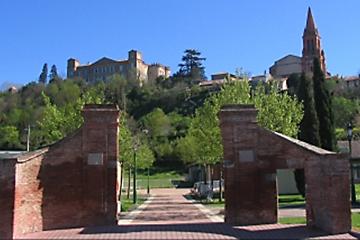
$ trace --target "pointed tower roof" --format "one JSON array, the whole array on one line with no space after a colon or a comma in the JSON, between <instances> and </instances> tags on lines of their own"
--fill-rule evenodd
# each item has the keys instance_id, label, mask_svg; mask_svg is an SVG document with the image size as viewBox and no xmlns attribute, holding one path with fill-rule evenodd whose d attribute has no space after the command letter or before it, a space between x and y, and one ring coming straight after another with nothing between
<instances>
[{"instance_id":1,"label":"pointed tower roof","mask_svg":"<svg viewBox=\"0 0 360 240\"><path fill-rule=\"evenodd\" d=\"M306 26L304 32L315 33L313 32L317 33L317 29L315 25L314 19L311 11L311 10L310 6L308 9L307 18Z\"/></svg>"}]
</instances>

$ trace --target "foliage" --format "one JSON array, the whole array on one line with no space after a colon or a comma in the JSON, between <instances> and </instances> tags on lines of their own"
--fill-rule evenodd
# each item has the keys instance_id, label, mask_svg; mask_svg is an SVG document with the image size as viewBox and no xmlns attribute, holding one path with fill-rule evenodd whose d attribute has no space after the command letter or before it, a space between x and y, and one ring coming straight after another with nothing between
<instances>
[{"instance_id":1,"label":"foliage","mask_svg":"<svg viewBox=\"0 0 360 240\"><path fill-rule=\"evenodd\" d=\"M132 166L133 152L133 145L132 143L133 141L131 132L127 125L127 121L125 113L122 113L120 117L119 138L119 146L120 152L119 156L120 158L119 160L124 168L128 169Z\"/></svg>"},{"instance_id":2,"label":"foliage","mask_svg":"<svg viewBox=\"0 0 360 240\"><path fill-rule=\"evenodd\" d=\"M214 164L220 161L223 153L220 132L218 116L217 115L221 107L226 104L254 104L259 111L258 116L258 121L260 125L271 130L278 131L284 134L292 136L296 136L298 129L298 125L302 117L302 105L294 99L286 94L280 94L274 87L270 87L270 91L266 94L265 87L260 85L251 97L249 83L246 81L237 81L225 84L220 92L212 95L206 100L203 106L197 109L194 117L191 122L190 127L185 139L179 140L177 150L184 160L195 163L202 164Z\"/></svg>"},{"instance_id":3,"label":"foliage","mask_svg":"<svg viewBox=\"0 0 360 240\"><path fill-rule=\"evenodd\" d=\"M155 160L155 157L153 152L150 148L146 143L142 143L139 147L137 151L137 167L140 169L146 169L152 166Z\"/></svg>"},{"instance_id":4,"label":"foliage","mask_svg":"<svg viewBox=\"0 0 360 240\"><path fill-rule=\"evenodd\" d=\"M320 66L319 59L315 58L314 61L313 73L314 91L315 106L319 121L319 133L321 141L321 147L328 150L336 150L336 143L334 123L334 118L332 108L331 98L329 93L325 86L325 77L322 71Z\"/></svg>"},{"instance_id":5,"label":"foliage","mask_svg":"<svg viewBox=\"0 0 360 240\"><path fill-rule=\"evenodd\" d=\"M301 74L300 82L297 95L299 99L303 103L304 107L304 115L300 125L299 139L306 142L316 146L320 147L319 124L317 113L315 107L314 97L313 86L312 80L306 77L305 74Z\"/></svg>"},{"instance_id":6,"label":"foliage","mask_svg":"<svg viewBox=\"0 0 360 240\"><path fill-rule=\"evenodd\" d=\"M39 83L41 83L46 84L47 83L48 71L48 67L46 62L43 66L42 71L39 77Z\"/></svg>"},{"instance_id":7,"label":"foliage","mask_svg":"<svg viewBox=\"0 0 360 240\"><path fill-rule=\"evenodd\" d=\"M193 83L199 82L206 79L205 72L205 67L204 67L202 62L206 60L206 58L201 57L201 53L198 51L194 49L186 49L182 58L182 63L178 64L180 68L177 74L178 77L182 77L187 79L191 85Z\"/></svg>"},{"instance_id":8,"label":"foliage","mask_svg":"<svg viewBox=\"0 0 360 240\"><path fill-rule=\"evenodd\" d=\"M141 121L145 129L149 130L150 137L153 139L159 139L165 137L169 134L171 128L170 121L166 114L165 114L161 108L156 108L151 112L143 117Z\"/></svg>"},{"instance_id":9,"label":"foliage","mask_svg":"<svg viewBox=\"0 0 360 240\"><path fill-rule=\"evenodd\" d=\"M347 133L347 129L345 128L336 128L336 139L339 140L348 140ZM353 129L353 140L359 140L360 138L360 128L356 127L354 128Z\"/></svg>"},{"instance_id":10,"label":"foliage","mask_svg":"<svg viewBox=\"0 0 360 240\"><path fill-rule=\"evenodd\" d=\"M12 150L18 149L21 147L19 135L19 132L15 126L0 126L0 146L5 149Z\"/></svg>"},{"instance_id":11,"label":"foliage","mask_svg":"<svg viewBox=\"0 0 360 240\"><path fill-rule=\"evenodd\" d=\"M358 100L351 100L344 97L338 96L340 97L333 97L332 102L333 109L334 113L334 122L335 126L339 128L343 128L346 127L349 122L353 122L355 118L356 115L359 114L360 106L360 101Z\"/></svg>"},{"instance_id":12,"label":"foliage","mask_svg":"<svg viewBox=\"0 0 360 240\"><path fill-rule=\"evenodd\" d=\"M58 79L59 77L57 72L57 68L55 64L54 63L51 67L50 73L49 76L50 81L53 81Z\"/></svg>"}]
</instances>

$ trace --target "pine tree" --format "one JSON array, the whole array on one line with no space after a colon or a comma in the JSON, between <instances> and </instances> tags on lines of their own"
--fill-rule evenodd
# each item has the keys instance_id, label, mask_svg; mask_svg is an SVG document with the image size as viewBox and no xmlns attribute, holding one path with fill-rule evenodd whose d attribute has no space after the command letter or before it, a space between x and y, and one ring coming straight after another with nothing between
<instances>
[{"instance_id":1,"label":"pine tree","mask_svg":"<svg viewBox=\"0 0 360 240\"><path fill-rule=\"evenodd\" d=\"M297 95L300 101L302 101L304 106L304 115L302 120L300 124L300 131L298 135L298 138L303 141L316 146L320 146L319 126L319 122L315 106L312 80L306 77L304 73L303 73L300 78ZM305 197L305 178L303 169L296 169L295 172L295 178L297 187L300 193Z\"/></svg>"},{"instance_id":2,"label":"pine tree","mask_svg":"<svg viewBox=\"0 0 360 240\"><path fill-rule=\"evenodd\" d=\"M46 62L43 66L42 71L39 77L39 83L41 83L46 84L47 83L48 69L47 63Z\"/></svg>"},{"instance_id":3,"label":"pine tree","mask_svg":"<svg viewBox=\"0 0 360 240\"><path fill-rule=\"evenodd\" d=\"M319 121L319 133L320 137L321 147L327 150L334 151L336 147L336 141L334 123L334 118L332 110L331 96L326 88L325 83L325 77L320 65L319 59L315 57L314 61L313 72L314 92L315 106Z\"/></svg>"},{"instance_id":4,"label":"pine tree","mask_svg":"<svg viewBox=\"0 0 360 240\"><path fill-rule=\"evenodd\" d=\"M55 64L53 64L51 68L49 77L50 81L52 81L58 79L59 77L58 78L57 68Z\"/></svg>"},{"instance_id":5,"label":"pine tree","mask_svg":"<svg viewBox=\"0 0 360 240\"><path fill-rule=\"evenodd\" d=\"M182 61L183 62L178 65L180 68L177 74L175 74L179 77L187 78L190 82L190 84L193 84L201 81L205 79L206 79L205 72L205 68L203 65L203 61L207 60L205 59L207 58L201 57L201 52L198 51L194 49L186 49L184 52L184 56L182 57Z\"/></svg>"}]
</instances>

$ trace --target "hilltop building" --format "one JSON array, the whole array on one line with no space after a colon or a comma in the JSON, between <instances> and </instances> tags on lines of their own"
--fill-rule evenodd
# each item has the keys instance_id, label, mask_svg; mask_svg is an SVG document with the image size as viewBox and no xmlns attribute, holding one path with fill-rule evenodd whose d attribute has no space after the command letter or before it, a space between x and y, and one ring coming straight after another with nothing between
<instances>
[{"instance_id":1,"label":"hilltop building","mask_svg":"<svg viewBox=\"0 0 360 240\"><path fill-rule=\"evenodd\" d=\"M123 76L128 79L132 79L136 78L139 82L140 86L148 82L153 82L157 78L161 76L168 78L170 75L170 68L161 64L157 63L153 64L146 64L143 60L141 52L134 50L128 51L128 59L124 60L115 60L105 57L104 57L93 63L89 64L85 64L81 65L79 61L73 58L68 59L67 66L67 77L70 78L78 77L82 78L86 80L86 82L93 83L99 81L105 81L109 77L115 74L119 74Z\"/></svg>"},{"instance_id":2,"label":"hilltop building","mask_svg":"<svg viewBox=\"0 0 360 240\"><path fill-rule=\"evenodd\" d=\"M270 74L275 78L286 78L290 75L294 73L301 73L303 72L308 75L312 77L313 71L313 59L318 58L320 62L321 68L325 75L328 76L325 60L325 55L324 51L321 46L321 38L318 30L316 27L314 19L310 7L309 7L307 15L307 19L305 28L303 34L303 44L302 57L294 55L288 55L276 61L270 68Z\"/></svg>"},{"instance_id":3,"label":"hilltop building","mask_svg":"<svg viewBox=\"0 0 360 240\"><path fill-rule=\"evenodd\" d=\"M276 61L275 61L274 65L271 66L269 71L272 76L276 78L286 78L292 74L294 73L301 74L302 70L302 58L298 56L290 54L286 56Z\"/></svg>"}]
</instances>

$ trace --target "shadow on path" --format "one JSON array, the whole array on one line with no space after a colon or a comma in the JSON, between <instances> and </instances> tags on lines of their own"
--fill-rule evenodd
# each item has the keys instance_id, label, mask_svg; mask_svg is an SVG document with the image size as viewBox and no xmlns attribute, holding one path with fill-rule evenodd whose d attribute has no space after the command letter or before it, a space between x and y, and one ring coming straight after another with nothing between
<instances>
[{"instance_id":1,"label":"shadow on path","mask_svg":"<svg viewBox=\"0 0 360 240\"><path fill-rule=\"evenodd\" d=\"M109 226L85 228L79 234L102 234L115 233L119 234L132 233L140 233L149 232L150 234L155 232L162 233L167 232L202 233L226 237L253 239L265 238L269 239L298 239L322 237L328 235L316 229L309 229L304 225L290 225L286 226L282 225L265 225L242 227L233 226L223 223L203 223L199 224L163 224L143 225L139 224L137 225Z\"/></svg>"}]
</instances>

